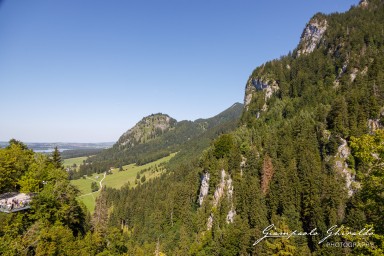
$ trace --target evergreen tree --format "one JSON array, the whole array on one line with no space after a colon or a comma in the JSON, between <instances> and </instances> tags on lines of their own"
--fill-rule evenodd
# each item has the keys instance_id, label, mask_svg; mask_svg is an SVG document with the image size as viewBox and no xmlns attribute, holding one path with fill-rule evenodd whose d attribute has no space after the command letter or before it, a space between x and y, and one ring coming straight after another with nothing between
<instances>
[{"instance_id":1,"label":"evergreen tree","mask_svg":"<svg viewBox=\"0 0 384 256\"><path fill-rule=\"evenodd\" d=\"M91 191L94 192L95 192L99 190L99 185L98 187L97 182L92 182L91 185Z\"/></svg>"},{"instance_id":2,"label":"evergreen tree","mask_svg":"<svg viewBox=\"0 0 384 256\"><path fill-rule=\"evenodd\" d=\"M57 146L55 146L54 151L52 153L51 158L53 163L56 169L57 168L63 168L63 161L61 157L60 151L59 151Z\"/></svg>"},{"instance_id":3,"label":"evergreen tree","mask_svg":"<svg viewBox=\"0 0 384 256\"><path fill-rule=\"evenodd\" d=\"M268 255L277 256L292 256L297 255L296 252L297 250L294 244L294 241L292 241L296 238L294 237L287 238L287 236L280 238L270 238L266 240L267 251ZM276 233L282 233L289 234L293 231L291 231L286 223L284 218L281 218L275 217L274 223L275 227L272 231Z\"/></svg>"}]
</instances>

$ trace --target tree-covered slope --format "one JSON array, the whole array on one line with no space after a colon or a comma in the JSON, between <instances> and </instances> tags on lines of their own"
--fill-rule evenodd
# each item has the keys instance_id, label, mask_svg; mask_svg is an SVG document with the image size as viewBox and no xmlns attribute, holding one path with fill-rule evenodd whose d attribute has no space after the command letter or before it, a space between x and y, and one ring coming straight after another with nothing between
<instances>
[{"instance_id":1,"label":"tree-covered slope","mask_svg":"<svg viewBox=\"0 0 384 256\"><path fill-rule=\"evenodd\" d=\"M382 142L382 108L384 104L384 6L382 0L363 1L347 12L328 15L316 14L307 25L297 48L291 53L279 59L268 62L254 70L246 85L245 106L240 125L235 131L218 137L197 161L184 161L178 166L172 166L167 175L135 189L107 190L108 205L113 207L109 225L119 225L130 234L130 252L142 251L147 254L155 252L157 248L170 255L381 255L383 251L383 221L379 212L382 207L382 162L381 152ZM345 230L358 231L372 224L374 235L364 237L343 235L334 236L322 243L328 229L335 225L345 225ZM315 229L318 235L293 236L289 238L269 238L255 244L258 239L263 237L262 231L270 224L276 225L274 231L289 233L295 230L309 233ZM348 242L353 241L371 243L369 247L357 247L327 246L326 242ZM374 156L363 159L361 152L369 156Z\"/></svg>"},{"instance_id":2,"label":"tree-covered slope","mask_svg":"<svg viewBox=\"0 0 384 256\"><path fill-rule=\"evenodd\" d=\"M328 128L345 136L361 134L367 132L368 123L369 119L375 120L381 117L380 107L383 106L384 75L383 44L384 39L383 28L382 1L370 1L368 5L360 5L343 14L334 14L327 16L320 14L315 15L307 25L305 31L313 31L308 33L304 32L299 45L290 55L268 62L254 70L247 83L245 101L247 111L244 112L243 121L250 124L258 119L277 122L291 117L302 109L314 111L319 121L326 124Z\"/></svg>"}]
</instances>

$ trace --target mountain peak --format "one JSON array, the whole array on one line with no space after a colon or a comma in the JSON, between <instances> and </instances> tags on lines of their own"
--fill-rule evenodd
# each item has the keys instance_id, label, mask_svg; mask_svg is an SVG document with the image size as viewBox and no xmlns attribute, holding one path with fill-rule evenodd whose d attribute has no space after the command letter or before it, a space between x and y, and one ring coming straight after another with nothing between
<instances>
[{"instance_id":1,"label":"mountain peak","mask_svg":"<svg viewBox=\"0 0 384 256\"><path fill-rule=\"evenodd\" d=\"M367 8L368 6L368 0L361 0L359 3L359 7L363 8Z\"/></svg>"},{"instance_id":2,"label":"mountain peak","mask_svg":"<svg viewBox=\"0 0 384 256\"><path fill-rule=\"evenodd\" d=\"M119 138L118 143L120 145L131 147L137 144L148 142L150 140L154 139L160 135L167 132L171 129L176 125L177 121L166 114L159 113L153 114L145 117L140 121L133 127L126 132Z\"/></svg>"},{"instance_id":3,"label":"mountain peak","mask_svg":"<svg viewBox=\"0 0 384 256\"><path fill-rule=\"evenodd\" d=\"M298 49L297 54L298 57L303 54L307 54L312 52L314 51L321 40L327 28L327 21L324 15L320 14L317 14L310 20L303 32L300 41Z\"/></svg>"}]
</instances>

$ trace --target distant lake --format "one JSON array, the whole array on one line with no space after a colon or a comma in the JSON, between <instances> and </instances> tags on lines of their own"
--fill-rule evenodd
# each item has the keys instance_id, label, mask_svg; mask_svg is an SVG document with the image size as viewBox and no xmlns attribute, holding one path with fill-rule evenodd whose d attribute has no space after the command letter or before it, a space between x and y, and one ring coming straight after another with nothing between
<instances>
[{"instance_id":1,"label":"distant lake","mask_svg":"<svg viewBox=\"0 0 384 256\"><path fill-rule=\"evenodd\" d=\"M40 153L44 153L48 154L53 152L55 147L58 147L59 151L61 152L69 150L86 150L103 149L111 147L115 143L113 142L89 143L65 143L61 142L55 143L46 143L33 142L29 143L25 143L29 149L31 149L35 152ZM0 148L8 147L9 143L8 142L0 141Z\"/></svg>"}]
</instances>

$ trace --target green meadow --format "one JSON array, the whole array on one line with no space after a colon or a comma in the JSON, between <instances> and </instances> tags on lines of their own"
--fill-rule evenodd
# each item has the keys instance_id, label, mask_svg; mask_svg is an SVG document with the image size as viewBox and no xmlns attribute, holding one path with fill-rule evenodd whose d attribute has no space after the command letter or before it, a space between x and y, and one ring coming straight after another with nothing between
<instances>
[{"instance_id":1,"label":"green meadow","mask_svg":"<svg viewBox=\"0 0 384 256\"><path fill-rule=\"evenodd\" d=\"M63 160L63 164L65 168L68 167L72 167L75 163L78 167L79 166L83 163L83 161L87 159L87 157L75 157L77 158L73 158L65 159Z\"/></svg>"},{"instance_id":2,"label":"green meadow","mask_svg":"<svg viewBox=\"0 0 384 256\"><path fill-rule=\"evenodd\" d=\"M75 180L71 180L71 183L77 187L80 191L80 195L82 195L87 194L92 192L91 189L91 183L95 181L99 184L98 182L99 182L103 179L104 175L105 174L93 174L93 175L88 177ZM104 186L104 181L103 184Z\"/></svg>"},{"instance_id":3,"label":"green meadow","mask_svg":"<svg viewBox=\"0 0 384 256\"><path fill-rule=\"evenodd\" d=\"M91 183L95 181L99 184L102 179L102 185L118 189L119 188L126 184L129 184L129 187L134 187L138 184L142 182L142 178L145 174L145 183L150 179L155 178L159 176L165 171L164 166L176 153L173 154L150 163L140 166L133 164L123 166L123 170L121 171L117 168L111 170L110 174L109 174L104 177L104 173L94 174L88 177L75 180L71 180L71 184L75 185L80 191L80 195L78 198L84 203L91 213L93 213L95 206L95 201L100 192L98 191L92 193L91 188ZM77 163L74 161L79 161L77 157L72 159L67 159L69 163ZM136 179L138 174L139 172L140 178Z\"/></svg>"}]
</instances>

